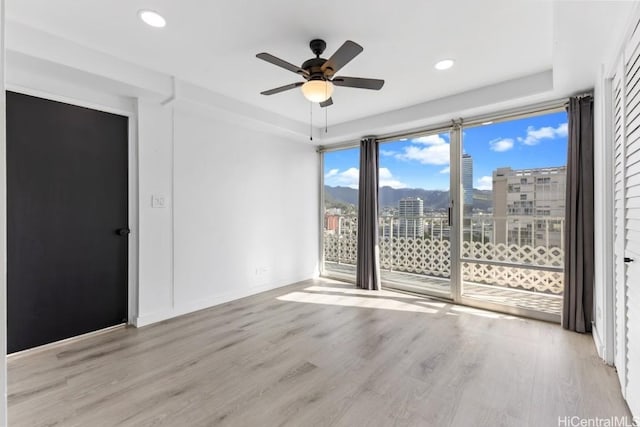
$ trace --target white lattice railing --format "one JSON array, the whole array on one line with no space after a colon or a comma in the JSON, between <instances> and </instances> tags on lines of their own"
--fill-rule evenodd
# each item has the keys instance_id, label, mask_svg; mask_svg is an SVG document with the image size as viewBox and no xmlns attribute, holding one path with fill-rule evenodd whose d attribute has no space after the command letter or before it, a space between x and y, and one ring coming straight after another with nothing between
<instances>
[{"instance_id":1,"label":"white lattice railing","mask_svg":"<svg viewBox=\"0 0 640 427\"><path fill-rule=\"evenodd\" d=\"M466 221L463 234L462 260L463 280L483 284L511 287L555 294L563 293L563 272L564 252L562 242L563 220L558 218L493 218L485 216ZM422 226L406 226L406 221L401 223L405 230L399 229L396 217L382 217L380 224L380 260L382 270L412 273L435 277L449 277L451 265L450 255L449 228L444 217L421 217ZM325 223L324 244L324 261L356 265L357 219L353 216L341 216L328 230ZM506 230L502 235L495 230L496 224ZM497 239L504 239L502 243L495 243ZM424 237L415 237L420 231ZM537 244L541 240L548 245Z\"/></svg>"}]
</instances>

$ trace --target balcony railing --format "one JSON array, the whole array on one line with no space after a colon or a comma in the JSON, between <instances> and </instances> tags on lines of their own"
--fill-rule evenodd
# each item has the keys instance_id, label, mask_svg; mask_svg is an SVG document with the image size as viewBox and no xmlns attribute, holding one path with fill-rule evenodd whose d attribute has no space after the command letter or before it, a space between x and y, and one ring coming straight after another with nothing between
<instances>
[{"instance_id":1,"label":"balcony railing","mask_svg":"<svg viewBox=\"0 0 640 427\"><path fill-rule=\"evenodd\" d=\"M462 266L463 280L467 282L540 292L556 295L563 293L563 277L564 247L563 243L564 219L555 217L514 216L498 217L481 215L463 218ZM451 266L450 227L445 215L414 217L381 216L379 221L381 270L409 273L439 278L449 278ZM357 246L357 217L353 215L326 215L325 220L324 243L324 257L327 262L355 265Z\"/></svg>"}]
</instances>

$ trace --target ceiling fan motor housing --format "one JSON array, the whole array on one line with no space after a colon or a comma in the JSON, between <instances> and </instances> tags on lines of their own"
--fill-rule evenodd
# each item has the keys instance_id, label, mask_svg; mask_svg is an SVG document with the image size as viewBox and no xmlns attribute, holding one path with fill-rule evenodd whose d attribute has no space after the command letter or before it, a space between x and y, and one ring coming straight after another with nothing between
<instances>
[{"instance_id":1,"label":"ceiling fan motor housing","mask_svg":"<svg viewBox=\"0 0 640 427\"><path fill-rule=\"evenodd\" d=\"M306 80L326 80L335 74L332 68L327 68L323 71L321 68L327 60L319 56L326 50L326 42L321 39L314 39L310 41L309 46L311 50L316 56L316 58L309 59L302 64L301 68L309 72L309 78Z\"/></svg>"},{"instance_id":2,"label":"ceiling fan motor housing","mask_svg":"<svg viewBox=\"0 0 640 427\"><path fill-rule=\"evenodd\" d=\"M323 72L321 68L326 61L327 60L323 58L317 57L318 58L313 58L306 61L302 64L301 68L309 72L309 76L308 80L325 80L333 74L333 69L328 68Z\"/></svg>"}]
</instances>

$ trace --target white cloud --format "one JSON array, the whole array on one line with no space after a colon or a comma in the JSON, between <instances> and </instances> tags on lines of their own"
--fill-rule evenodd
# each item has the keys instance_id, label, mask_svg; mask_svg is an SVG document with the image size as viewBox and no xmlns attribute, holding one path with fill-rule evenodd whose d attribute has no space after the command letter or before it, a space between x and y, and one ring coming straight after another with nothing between
<instances>
[{"instance_id":1,"label":"white cloud","mask_svg":"<svg viewBox=\"0 0 640 427\"><path fill-rule=\"evenodd\" d=\"M347 186L353 188L358 188L359 178L359 168L349 168L343 172L339 173L338 178L342 185Z\"/></svg>"},{"instance_id":2,"label":"white cloud","mask_svg":"<svg viewBox=\"0 0 640 427\"><path fill-rule=\"evenodd\" d=\"M449 174L450 172L450 167L448 166L446 167L441 170L440 171L441 174Z\"/></svg>"},{"instance_id":3,"label":"white cloud","mask_svg":"<svg viewBox=\"0 0 640 427\"><path fill-rule=\"evenodd\" d=\"M344 186L352 188L358 188L359 176L359 172L358 168L350 168L341 172L339 169L331 169L325 176L325 185L332 186Z\"/></svg>"},{"instance_id":4,"label":"white cloud","mask_svg":"<svg viewBox=\"0 0 640 427\"><path fill-rule=\"evenodd\" d=\"M425 136L417 138L412 139L411 141L412 143L430 145L438 145L447 144L447 143L446 139L439 135L428 135L430 136Z\"/></svg>"},{"instance_id":5,"label":"white cloud","mask_svg":"<svg viewBox=\"0 0 640 427\"><path fill-rule=\"evenodd\" d=\"M404 153L395 155L396 159L409 161L414 160L423 164L438 165L449 165L449 144L445 143L437 143L426 147L422 147L414 145L408 146L404 148Z\"/></svg>"},{"instance_id":6,"label":"white cloud","mask_svg":"<svg viewBox=\"0 0 640 427\"><path fill-rule=\"evenodd\" d=\"M359 180L359 169L354 167L353 167L341 172L337 169L330 170L325 176L325 185L332 186L339 186L348 187L356 189L358 188ZM388 168L379 168L379 183L380 187L387 186L394 188L407 188L406 184L395 178Z\"/></svg>"},{"instance_id":7,"label":"white cloud","mask_svg":"<svg viewBox=\"0 0 640 427\"><path fill-rule=\"evenodd\" d=\"M475 187L476 188L480 190L492 190L492 183L493 181L492 176L483 176L478 179L477 179Z\"/></svg>"},{"instance_id":8,"label":"white cloud","mask_svg":"<svg viewBox=\"0 0 640 427\"><path fill-rule=\"evenodd\" d=\"M388 157L393 156L397 154L397 152L392 150L380 150L380 154L383 156L387 156Z\"/></svg>"},{"instance_id":9,"label":"white cloud","mask_svg":"<svg viewBox=\"0 0 640 427\"><path fill-rule=\"evenodd\" d=\"M556 129L556 134L561 137L566 137L568 134L568 123L561 123Z\"/></svg>"},{"instance_id":10,"label":"white cloud","mask_svg":"<svg viewBox=\"0 0 640 427\"><path fill-rule=\"evenodd\" d=\"M382 179L388 179L392 177L392 174L388 168L381 167L383 168L379 168L379 178Z\"/></svg>"},{"instance_id":11,"label":"white cloud","mask_svg":"<svg viewBox=\"0 0 640 427\"><path fill-rule=\"evenodd\" d=\"M382 187L386 186L394 188L406 188L407 185L398 180L394 178L391 172L388 168L379 168L379 186Z\"/></svg>"},{"instance_id":12,"label":"white cloud","mask_svg":"<svg viewBox=\"0 0 640 427\"><path fill-rule=\"evenodd\" d=\"M338 174L339 170L340 169L332 169L325 174L325 179L328 179Z\"/></svg>"},{"instance_id":13,"label":"white cloud","mask_svg":"<svg viewBox=\"0 0 640 427\"><path fill-rule=\"evenodd\" d=\"M405 146L402 153L397 153L394 157L399 160L410 161L417 161L423 164L432 165L449 165L449 144L444 135L429 135L411 139L411 143L416 145L411 145Z\"/></svg>"},{"instance_id":14,"label":"white cloud","mask_svg":"<svg viewBox=\"0 0 640 427\"><path fill-rule=\"evenodd\" d=\"M507 151L513 148L514 144L514 140L510 138L499 138L493 140L489 142L490 148L493 151L498 152L502 152Z\"/></svg>"},{"instance_id":15,"label":"white cloud","mask_svg":"<svg viewBox=\"0 0 640 427\"><path fill-rule=\"evenodd\" d=\"M563 123L555 128L550 126L542 127L537 129L530 125L527 129L527 133L526 137L519 137L518 140L519 141L526 145L535 145L539 143L542 139L554 139L560 137L566 137L568 133L568 123Z\"/></svg>"}]
</instances>

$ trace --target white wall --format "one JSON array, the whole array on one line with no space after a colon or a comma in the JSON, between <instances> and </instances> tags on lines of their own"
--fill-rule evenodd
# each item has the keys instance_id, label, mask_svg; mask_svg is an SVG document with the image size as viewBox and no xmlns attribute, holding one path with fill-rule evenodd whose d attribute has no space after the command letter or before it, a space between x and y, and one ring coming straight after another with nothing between
<instances>
[{"instance_id":1,"label":"white wall","mask_svg":"<svg viewBox=\"0 0 640 427\"><path fill-rule=\"evenodd\" d=\"M175 292L176 306L200 305L199 299L229 299L304 279L318 273L318 202L319 186L318 157L314 147L305 144L290 142L255 131L241 129L191 112L177 111L175 123L174 167L175 175L175 281L181 285Z\"/></svg>"},{"instance_id":2,"label":"white wall","mask_svg":"<svg viewBox=\"0 0 640 427\"><path fill-rule=\"evenodd\" d=\"M142 100L139 105L140 203L140 298L138 325L143 325L318 275L318 223L319 161L314 147L216 119L215 113L183 106L165 107ZM151 208L152 194L164 195L168 205L164 208Z\"/></svg>"},{"instance_id":3,"label":"white wall","mask_svg":"<svg viewBox=\"0 0 640 427\"><path fill-rule=\"evenodd\" d=\"M139 207L139 226L138 315L147 317L154 313L170 313L173 308L172 291L172 210L172 113L171 108L162 107L160 104L144 100L138 100L138 150L139 192L140 196ZM166 196L167 208L151 208L151 198L153 194Z\"/></svg>"}]
</instances>

